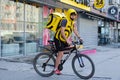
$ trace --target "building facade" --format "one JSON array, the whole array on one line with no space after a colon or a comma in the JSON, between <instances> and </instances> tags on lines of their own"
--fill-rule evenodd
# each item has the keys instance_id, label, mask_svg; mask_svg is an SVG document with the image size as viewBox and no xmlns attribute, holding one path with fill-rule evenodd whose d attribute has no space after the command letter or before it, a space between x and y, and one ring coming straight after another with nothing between
<instances>
[{"instance_id":1,"label":"building facade","mask_svg":"<svg viewBox=\"0 0 120 80\"><path fill-rule=\"evenodd\" d=\"M119 24L118 25L119 20L107 14L109 12L107 11L110 6L107 2L111 0L106 0L106 4L105 4L104 8L100 9L99 10L94 8L93 3L94 5L94 0L0 0L0 46L1 46L0 51L0 57L13 56L20 55L24 56L28 55L35 54L40 51L38 47L40 45L48 45L47 40L52 38L53 37L52 33L45 29L44 29L48 19L48 15L53 12L64 12L69 8L73 8L77 10L78 14L77 26L80 34L84 41L84 45L89 47L94 46L103 45L108 43L109 38L112 39L116 38L118 37L116 36L120 36Z\"/></svg>"}]
</instances>

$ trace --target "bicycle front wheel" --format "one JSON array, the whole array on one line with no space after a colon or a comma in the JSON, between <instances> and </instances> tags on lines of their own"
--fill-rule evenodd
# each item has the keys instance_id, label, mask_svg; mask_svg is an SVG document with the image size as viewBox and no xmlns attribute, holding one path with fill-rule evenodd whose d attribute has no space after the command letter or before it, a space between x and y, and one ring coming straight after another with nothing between
<instances>
[{"instance_id":1,"label":"bicycle front wheel","mask_svg":"<svg viewBox=\"0 0 120 80\"><path fill-rule=\"evenodd\" d=\"M92 77L94 75L95 71L94 63L93 62L88 56L83 54L79 54L79 55L74 56L72 62L72 67L75 74L82 79L88 79Z\"/></svg>"},{"instance_id":2,"label":"bicycle front wheel","mask_svg":"<svg viewBox=\"0 0 120 80\"><path fill-rule=\"evenodd\" d=\"M55 59L50 53L41 53L37 55L36 55L33 61L33 66L35 70L39 75L44 77L48 77L52 75L53 75L54 71Z\"/></svg>"}]
</instances>

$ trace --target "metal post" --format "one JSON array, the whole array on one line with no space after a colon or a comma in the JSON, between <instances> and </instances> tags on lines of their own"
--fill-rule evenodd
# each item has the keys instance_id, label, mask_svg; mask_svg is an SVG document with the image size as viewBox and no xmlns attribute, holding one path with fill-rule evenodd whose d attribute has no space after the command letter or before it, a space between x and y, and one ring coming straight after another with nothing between
<instances>
[{"instance_id":1,"label":"metal post","mask_svg":"<svg viewBox=\"0 0 120 80\"><path fill-rule=\"evenodd\" d=\"M118 22L116 22L116 44L118 41Z\"/></svg>"},{"instance_id":2,"label":"metal post","mask_svg":"<svg viewBox=\"0 0 120 80\"><path fill-rule=\"evenodd\" d=\"M24 56L26 56L26 35L25 31L26 21L25 20L26 20L25 16L26 17L25 15L26 11L25 2L24 0Z\"/></svg>"},{"instance_id":3,"label":"metal post","mask_svg":"<svg viewBox=\"0 0 120 80\"><path fill-rule=\"evenodd\" d=\"M1 43L1 19L2 21L1 17L2 18L0 14L0 58L2 55L2 51L1 46L2 48ZM0 13L1 11L1 7L0 8ZM1 5L1 1L0 4Z\"/></svg>"}]
</instances>

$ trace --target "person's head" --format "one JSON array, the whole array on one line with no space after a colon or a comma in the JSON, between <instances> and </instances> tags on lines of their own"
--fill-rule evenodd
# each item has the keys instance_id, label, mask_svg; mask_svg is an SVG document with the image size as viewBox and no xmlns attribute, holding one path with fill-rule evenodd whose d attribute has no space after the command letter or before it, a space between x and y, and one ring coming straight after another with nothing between
<instances>
[{"instance_id":1,"label":"person's head","mask_svg":"<svg viewBox=\"0 0 120 80\"><path fill-rule=\"evenodd\" d=\"M68 9L67 14L67 18L69 18L71 20L75 20L77 15L77 12L73 9Z\"/></svg>"}]
</instances>

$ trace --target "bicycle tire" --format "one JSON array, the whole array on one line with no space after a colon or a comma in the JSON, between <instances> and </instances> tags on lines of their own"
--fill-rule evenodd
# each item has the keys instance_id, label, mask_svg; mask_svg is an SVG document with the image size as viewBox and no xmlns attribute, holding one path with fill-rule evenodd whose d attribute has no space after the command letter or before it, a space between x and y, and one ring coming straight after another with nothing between
<instances>
[{"instance_id":1,"label":"bicycle tire","mask_svg":"<svg viewBox=\"0 0 120 80\"><path fill-rule=\"evenodd\" d=\"M33 66L35 71L36 71L40 76L43 76L43 77L49 77L50 76L53 75L54 72L55 58L50 53L39 53L38 55L35 56L35 58L33 59ZM41 58L41 60L44 60L45 58L47 58L47 57L50 58L50 60L52 60L54 62L51 64L50 65L53 65L52 67L54 68L49 73L42 73L42 70L40 70L38 69L38 66L37 66L38 64L37 64L38 62L37 61L40 61L42 63L42 65L44 65L44 63L42 63L42 61L39 60L39 58ZM39 66L39 68L42 68L42 66ZM49 63L50 61L48 61ZM48 59L47 60L48 60ZM40 64L39 65L40 65ZM46 66L45 67L46 67Z\"/></svg>"},{"instance_id":2,"label":"bicycle tire","mask_svg":"<svg viewBox=\"0 0 120 80\"><path fill-rule=\"evenodd\" d=\"M92 76L93 78L93 76L95 72L95 67L93 62L90 57L86 56L88 55L81 54L77 54L79 55L74 56L72 60L72 67L75 74L82 79L90 79ZM79 73L80 71L78 73L77 69L80 67L82 68L79 69L81 69L83 68L79 65L79 67L76 68L75 66L76 66L75 62L78 58L78 57L83 59L84 58L89 61L89 62L91 66L91 68L92 68L90 73L86 75L82 75ZM77 62L78 62L78 61L77 60ZM83 62L84 62L84 61L83 60ZM86 66L86 65L85 64L85 66ZM81 71L82 73L82 70Z\"/></svg>"}]
</instances>

